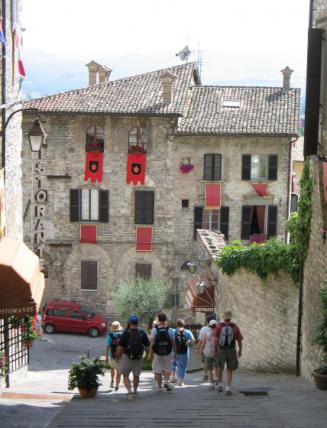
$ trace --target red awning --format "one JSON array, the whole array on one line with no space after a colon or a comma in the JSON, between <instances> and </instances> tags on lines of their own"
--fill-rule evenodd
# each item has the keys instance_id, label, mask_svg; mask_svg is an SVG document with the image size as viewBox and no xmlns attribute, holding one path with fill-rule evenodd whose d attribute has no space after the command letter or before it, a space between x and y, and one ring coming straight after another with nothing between
<instances>
[{"instance_id":1,"label":"red awning","mask_svg":"<svg viewBox=\"0 0 327 428\"><path fill-rule=\"evenodd\" d=\"M40 271L39 258L21 241L5 237L0 242L0 318L8 317L13 315L18 316L35 315L41 302L44 289L44 275Z\"/></svg>"},{"instance_id":2,"label":"red awning","mask_svg":"<svg viewBox=\"0 0 327 428\"><path fill-rule=\"evenodd\" d=\"M191 309L196 312L213 312L215 304L214 291L214 286L211 280L206 276L196 275L192 277L187 286L186 293L186 301ZM202 281L205 283L205 288L203 293L200 293L196 285Z\"/></svg>"}]
</instances>

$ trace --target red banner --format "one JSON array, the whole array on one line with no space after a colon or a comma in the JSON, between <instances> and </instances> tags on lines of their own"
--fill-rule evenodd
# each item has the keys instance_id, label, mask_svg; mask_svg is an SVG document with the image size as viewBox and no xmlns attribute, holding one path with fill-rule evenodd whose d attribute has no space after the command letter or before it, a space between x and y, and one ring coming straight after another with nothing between
<instances>
[{"instance_id":1,"label":"red banner","mask_svg":"<svg viewBox=\"0 0 327 428\"><path fill-rule=\"evenodd\" d=\"M152 251L152 247L153 229L152 227L136 227L136 251L143 252Z\"/></svg>"},{"instance_id":2,"label":"red banner","mask_svg":"<svg viewBox=\"0 0 327 428\"><path fill-rule=\"evenodd\" d=\"M83 243L96 243L97 241L97 230L96 225L81 225L80 232L80 242Z\"/></svg>"},{"instance_id":3,"label":"red banner","mask_svg":"<svg viewBox=\"0 0 327 428\"><path fill-rule=\"evenodd\" d=\"M268 194L267 188L267 184L265 183L252 183L252 185L254 189L259 196L267 196Z\"/></svg>"},{"instance_id":4,"label":"red banner","mask_svg":"<svg viewBox=\"0 0 327 428\"><path fill-rule=\"evenodd\" d=\"M86 152L85 176L85 181L88 181L90 178L93 184L95 181L102 182L103 172L103 153L101 152Z\"/></svg>"},{"instance_id":5,"label":"red banner","mask_svg":"<svg viewBox=\"0 0 327 428\"><path fill-rule=\"evenodd\" d=\"M146 155L142 153L138 154L139 153L129 153L128 155L127 168L127 173L126 182L128 185L131 181L135 186L139 183L143 185L144 185L146 169Z\"/></svg>"},{"instance_id":6,"label":"red banner","mask_svg":"<svg viewBox=\"0 0 327 428\"><path fill-rule=\"evenodd\" d=\"M208 209L220 209L221 203L221 184L219 183L205 183L205 208Z\"/></svg>"},{"instance_id":7,"label":"red banner","mask_svg":"<svg viewBox=\"0 0 327 428\"><path fill-rule=\"evenodd\" d=\"M325 203L327 203L327 162L324 161L323 164L323 177L324 191L324 195Z\"/></svg>"}]
</instances>

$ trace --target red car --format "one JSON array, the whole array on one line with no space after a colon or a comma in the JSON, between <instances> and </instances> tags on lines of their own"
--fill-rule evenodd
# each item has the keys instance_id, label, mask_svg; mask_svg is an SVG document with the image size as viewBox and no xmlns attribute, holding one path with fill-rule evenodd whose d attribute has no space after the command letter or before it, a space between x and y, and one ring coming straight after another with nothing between
<instances>
[{"instance_id":1,"label":"red car","mask_svg":"<svg viewBox=\"0 0 327 428\"><path fill-rule=\"evenodd\" d=\"M62 300L54 300L47 303L44 310L42 321L43 328L45 333L50 334L57 332L82 333L87 334L94 338L105 333L107 329L105 318L101 315L90 310L87 306L72 302Z\"/></svg>"}]
</instances>

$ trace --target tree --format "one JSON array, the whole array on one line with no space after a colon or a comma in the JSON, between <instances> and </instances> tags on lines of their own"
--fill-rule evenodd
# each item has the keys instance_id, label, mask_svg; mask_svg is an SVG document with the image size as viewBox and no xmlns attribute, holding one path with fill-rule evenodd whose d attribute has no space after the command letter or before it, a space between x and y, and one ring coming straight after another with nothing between
<instances>
[{"instance_id":1,"label":"tree","mask_svg":"<svg viewBox=\"0 0 327 428\"><path fill-rule=\"evenodd\" d=\"M167 284L160 280L156 279L145 279L138 277L136 278L122 283L118 285L118 289L113 298L114 302L121 317L127 320L131 314L136 314L141 321L151 326L154 319L158 313L167 305L169 293L169 288Z\"/></svg>"}]
</instances>

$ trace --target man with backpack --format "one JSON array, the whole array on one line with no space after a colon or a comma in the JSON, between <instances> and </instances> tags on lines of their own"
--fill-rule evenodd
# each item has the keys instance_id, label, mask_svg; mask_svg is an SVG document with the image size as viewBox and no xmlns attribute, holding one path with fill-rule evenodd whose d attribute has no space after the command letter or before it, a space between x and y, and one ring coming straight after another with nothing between
<instances>
[{"instance_id":1,"label":"man with backpack","mask_svg":"<svg viewBox=\"0 0 327 428\"><path fill-rule=\"evenodd\" d=\"M110 387L113 388L114 386L114 380L115 382L115 391L119 390L119 386L121 377L118 364L117 351L121 336L122 336L122 327L119 321L113 321L111 325L111 329L110 333L108 333L106 341L105 358L106 356L106 367L110 364L111 374L111 382Z\"/></svg>"},{"instance_id":2,"label":"man with backpack","mask_svg":"<svg viewBox=\"0 0 327 428\"><path fill-rule=\"evenodd\" d=\"M243 336L238 326L231 322L232 315L232 311L226 311L223 316L224 322L218 324L216 328L216 336L218 339L218 365L219 363L218 372L218 386L217 388L219 392L223 392L223 387L222 382L224 366L227 366L226 382L225 395L232 395L231 388L233 372L238 368L238 358L240 358L242 354L242 344ZM238 345L238 351L236 351L236 341Z\"/></svg>"},{"instance_id":3,"label":"man with backpack","mask_svg":"<svg viewBox=\"0 0 327 428\"><path fill-rule=\"evenodd\" d=\"M184 379L187 369L189 358L190 351L189 346L195 344L195 339L191 331L184 328L185 326L184 320L180 319L176 320L177 327L175 331L175 336L176 350L174 360L176 364L177 380L179 386L184 386Z\"/></svg>"},{"instance_id":4,"label":"man with backpack","mask_svg":"<svg viewBox=\"0 0 327 428\"><path fill-rule=\"evenodd\" d=\"M127 390L127 399L132 399L136 398L137 390L139 383L139 379L143 364L144 351L149 352L149 346L150 342L146 333L144 330L138 328L138 319L136 315L133 315L129 318L128 327L123 333L119 343L118 353L121 357L120 366L120 372L123 376L125 386ZM133 371L133 392L132 390L129 375Z\"/></svg>"},{"instance_id":5,"label":"man with backpack","mask_svg":"<svg viewBox=\"0 0 327 428\"><path fill-rule=\"evenodd\" d=\"M168 327L166 315L163 313L158 314L158 324L152 329L151 336L150 354L152 361L152 370L155 375L155 379L157 383L159 391L172 392L172 387L168 384L170 374L172 359L172 351L176 353L175 334L174 330ZM164 384L162 389L162 376L164 376Z\"/></svg>"}]
</instances>

